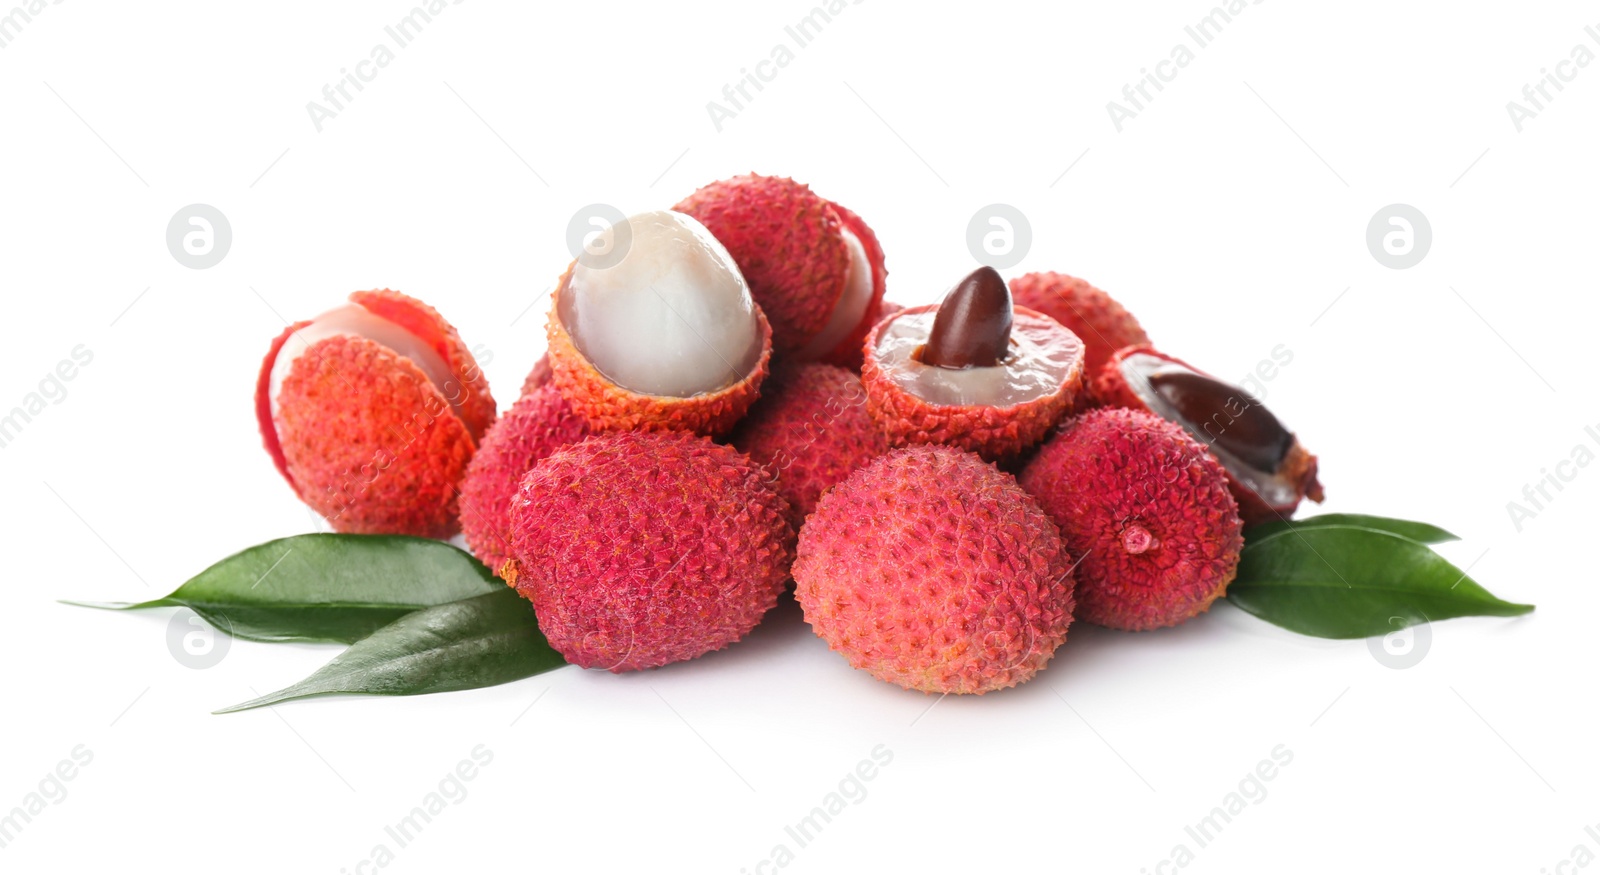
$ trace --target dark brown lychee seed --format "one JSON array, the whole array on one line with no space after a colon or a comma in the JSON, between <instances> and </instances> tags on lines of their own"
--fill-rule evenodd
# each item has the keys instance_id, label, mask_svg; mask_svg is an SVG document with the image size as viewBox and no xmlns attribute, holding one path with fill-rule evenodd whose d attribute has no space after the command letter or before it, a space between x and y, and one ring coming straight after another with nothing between
<instances>
[{"instance_id":1,"label":"dark brown lychee seed","mask_svg":"<svg viewBox=\"0 0 1600 875\"><path fill-rule=\"evenodd\" d=\"M1184 419L1210 441L1257 470L1268 472L1278 471L1295 438L1266 407L1252 401L1242 389L1193 371L1167 371L1149 376L1150 386Z\"/></svg>"},{"instance_id":2,"label":"dark brown lychee seed","mask_svg":"<svg viewBox=\"0 0 1600 875\"><path fill-rule=\"evenodd\" d=\"M927 365L955 369L998 366L1005 358L1010 344L1013 316L1013 308L1010 290L997 271L986 266L969 274L947 294L938 311L927 342L921 351L920 361Z\"/></svg>"}]
</instances>

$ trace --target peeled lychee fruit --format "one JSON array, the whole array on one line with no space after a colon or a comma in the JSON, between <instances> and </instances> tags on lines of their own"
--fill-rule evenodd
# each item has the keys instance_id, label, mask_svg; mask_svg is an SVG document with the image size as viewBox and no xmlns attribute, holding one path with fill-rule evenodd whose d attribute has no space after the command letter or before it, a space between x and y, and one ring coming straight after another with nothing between
<instances>
[{"instance_id":1,"label":"peeled lychee fruit","mask_svg":"<svg viewBox=\"0 0 1600 875\"><path fill-rule=\"evenodd\" d=\"M1025 682L1044 666L1065 638L1073 613L1072 564L1057 528L1014 479L972 454L944 446L895 450L863 468L826 494L802 530L795 564L796 596L812 628L855 667L903 687L931 693L984 693Z\"/></svg>"},{"instance_id":2,"label":"peeled lychee fruit","mask_svg":"<svg viewBox=\"0 0 1600 875\"><path fill-rule=\"evenodd\" d=\"M1086 374L1092 377L1114 352L1124 347L1149 344L1149 339L1137 319L1109 295L1086 281L1066 274L1052 272L1029 273L1011 281L1010 287L1016 303L1049 316L1078 335L1085 345Z\"/></svg>"},{"instance_id":3,"label":"peeled lychee fruit","mask_svg":"<svg viewBox=\"0 0 1600 875\"><path fill-rule=\"evenodd\" d=\"M634 216L602 232L595 249L624 253L616 263L592 266L576 259L557 285L547 325L552 381L593 430L681 430L716 436L730 429L752 404L767 373L771 354L771 330L728 251L696 220L679 212L659 211Z\"/></svg>"},{"instance_id":4,"label":"peeled lychee fruit","mask_svg":"<svg viewBox=\"0 0 1600 875\"><path fill-rule=\"evenodd\" d=\"M454 328L429 306L398 292L385 289L353 293L348 304L287 328L270 346L257 381L256 408L265 447L296 494L340 532L450 537L457 529L456 491L480 437L494 419L495 407L486 379Z\"/></svg>"},{"instance_id":5,"label":"peeled lychee fruit","mask_svg":"<svg viewBox=\"0 0 1600 875\"><path fill-rule=\"evenodd\" d=\"M814 509L822 493L888 449L886 441L866 411L866 396L859 377L840 367L817 363L778 369L763 388L763 396L733 433L731 443L769 470L779 491L789 504L796 528Z\"/></svg>"},{"instance_id":6,"label":"peeled lychee fruit","mask_svg":"<svg viewBox=\"0 0 1600 875\"><path fill-rule=\"evenodd\" d=\"M1260 401L1242 388L1222 382L1180 360L1145 346L1120 350L1095 376L1095 395L1102 404L1148 411L1180 425L1211 451L1222 464L1246 526L1292 517L1303 497L1320 503L1325 495L1318 479L1318 461Z\"/></svg>"},{"instance_id":7,"label":"peeled lychee fruit","mask_svg":"<svg viewBox=\"0 0 1600 875\"><path fill-rule=\"evenodd\" d=\"M584 419L576 415L553 385L546 384L523 396L491 426L467 469L459 499L461 528L472 551L490 569L499 569L508 558L510 546L510 505L524 477L534 466L560 448L577 442L591 434Z\"/></svg>"},{"instance_id":8,"label":"peeled lychee fruit","mask_svg":"<svg viewBox=\"0 0 1600 875\"><path fill-rule=\"evenodd\" d=\"M1176 625L1208 609L1234 577L1243 543L1241 521L1220 463L1181 428L1149 413L1103 407L1066 422L1026 467L1019 481L1058 525L1067 549L1082 558L1076 570L1078 617L1094 624L1131 631Z\"/></svg>"},{"instance_id":9,"label":"peeled lychee fruit","mask_svg":"<svg viewBox=\"0 0 1600 875\"><path fill-rule=\"evenodd\" d=\"M942 305L910 308L882 319L867 336L863 374L871 414L894 446L945 444L973 451L990 461L1009 462L1034 445L1062 418L1083 390L1083 344L1077 336L1048 317L1025 308L1014 308L1006 284L992 268L984 267L972 273L948 293Z\"/></svg>"},{"instance_id":10,"label":"peeled lychee fruit","mask_svg":"<svg viewBox=\"0 0 1600 875\"><path fill-rule=\"evenodd\" d=\"M854 213L815 194L805 185L786 178L750 174L716 182L699 189L673 208L697 218L729 249L749 284L752 294L773 325L774 356L797 361L821 360L845 366L854 364L876 306L884 294L886 275L883 253L872 230Z\"/></svg>"},{"instance_id":11,"label":"peeled lychee fruit","mask_svg":"<svg viewBox=\"0 0 1600 875\"><path fill-rule=\"evenodd\" d=\"M533 603L543 635L570 663L622 673L690 659L739 641L774 604L786 581L794 538L783 499L771 488L761 467L733 449L690 434L633 432L598 435L556 451L529 471L511 505L511 557L501 569L502 576Z\"/></svg>"}]
</instances>

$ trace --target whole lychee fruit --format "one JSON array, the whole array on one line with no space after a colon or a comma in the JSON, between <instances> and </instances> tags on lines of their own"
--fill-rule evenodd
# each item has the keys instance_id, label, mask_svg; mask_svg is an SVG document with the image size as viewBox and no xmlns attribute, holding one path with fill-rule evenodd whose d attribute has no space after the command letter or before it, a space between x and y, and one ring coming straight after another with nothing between
<instances>
[{"instance_id":1,"label":"whole lychee fruit","mask_svg":"<svg viewBox=\"0 0 1600 875\"><path fill-rule=\"evenodd\" d=\"M546 384L521 398L491 426L467 469L459 500L461 528L473 553L492 570L502 567L509 555L511 502L526 474L539 462L560 448L579 441L590 434L586 422L575 413L553 385Z\"/></svg>"},{"instance_id":2,"label":"whole lychee fruit","mask_svg":"<svg viewBox=\"0 0 1600 875\"><path fill-rule=\"evenodd\" d=\"M795 564L796 596L812 628L855 667L906 688L933 693L981 693L1013 686L1034 676L1064 641L1073 613L1072 564L1056 527L1013 478L973 454L947 447L924 446L891 451L828 492L802 530Z\"/></svg>"},{"instance_id":3,"label":"whole lychee fruit","mask_svg":"<svg viewBox=\"0 0 1600 875\"><path fill-rule=\"evenodd\" d=\"M813 510L822 493L888 449L886 441L867 412L865 394L859 377L840 367L815 363L777 370L763 388L763 396L733 433L731 444L767 468L775 480L779 492L791 506L791 521L798 527Z\"/></svg>"},{"instance_id":4,"label":"whole lychee fruit","mask_svg":"<svg viewBox=\"0 0 1600 875\"><path fill-rule=\"evenodd\" d=\"M617 672L654 667L693 658L731 644L746 635L774 604L786 581L794 537L783 499L771 488L761 467L735 450L686 433L631 432L600 435L556 451L533 468L523 480L511 508L511 558L501 570L502 576L533 603L543 635L570 663Z\"/></svg>"},{"instance_id":5,"label":"whole lychee fruit","mask_svg":"<svg viewBox=\"0 0 1600 875\"><path fill-rule=\"evenodd\" d=\"M487 381L455 329L428 305L398 292L385 289L352 293L349 304L289 327L272 342L258 377L255 404L264 446L297 495L340 532L450 537L457 529L456 492L479 438L494 419L495 405Z\"/></svg>"},{"instance_id":6,"label":"whole lychee fruit","mask_svg":"<svg viewBox=\"0 0 1600 875\"><path fill-rule=\"evenodd\" d=\"M1119 350L1094 379L1094 393L1101 404L1146 411L1178 424L1211 450L1227 472L1229 485L1247 526L1291 517L1304 497L1320 503L1325 496L1318 478L1318 461L1262 402L1245 389L1221 381L1179 360L1145 346Z\"/></svg>"},{"instance_id":7,"label":"whole lychee fruit","mask_svg":"<svg viewBox=\"0 0 1600 875\"><path fill-rule=\"evenodd\" d=\"M1083 390L1083 344L1077 336L1048 317L1024 308L1014 308L1006 284L993 268L983 267L966 277L936 306L914 307L885 317L868 334L862 374L871 414L894 446L945 444L976 452L989 461L1008 462L1038 443L1069 409Z\"/></svg>"},{"instance_id":8,"label":"whole lychee fruit","mask_svg":"<svg viewBox=\"0 0 1600 875\"><path fill-rule=\"evenodd\" d=\"M1128 346L1149 344L1149 339L1137 319L1111 296L1082 279L1057 272L1029 273L1012 280L1010 287L1016 303L1049 316L1078 335L1085 345L1086 375L1093 376L1116 350Z\"/></svg>"},{"instance_id":9,"label":"whole lychee fruit","mask_svg":"<svg viewBox=\"0 0 1600 875\"><path fill-rule=\"evenodd\" d=\"M749 174L706 185L673 207L700 220L729 250L749 283L753 296L772 323L775 357L800 361L822 360L848 367L855 362L876 306L884 294L886 275L883 253L873 232L856 214L815 194L805 185L786 178Z\"/></svg>"},{"instance_id":10,"label":"whole lychee fruit","mask_svg":"<svg viewBox=\"0 0 1600 875\"><path fill-rule=\"evenodd\" d=\"M1234 577L1243 542L1241 521L1223 470L1214 457L1177 425L1143 412L1110 408L1091 411L1064 424L1027 466L1019 481L1058 525L1067 549L1082 559L1075 571L1079 619L1121 630L1144 630L1176 625L1206 610Z\"/></svg>"},{"instance_id":11,"label":"whole lychee fruit","mask_svg":"<svg viewBox=\"0 0 1600 875\"><path fill-rule=\"evenodd\" d=\"M728 251L697 220L678 212L660 211L636 215L603 231L594 245L599 251L621 253L617 260L575 260L556 286L547 326L552 381L593 430L682 430L717 436L729 430L754 402L769 367L772 331Z\"/></svg>"}]
</instances>

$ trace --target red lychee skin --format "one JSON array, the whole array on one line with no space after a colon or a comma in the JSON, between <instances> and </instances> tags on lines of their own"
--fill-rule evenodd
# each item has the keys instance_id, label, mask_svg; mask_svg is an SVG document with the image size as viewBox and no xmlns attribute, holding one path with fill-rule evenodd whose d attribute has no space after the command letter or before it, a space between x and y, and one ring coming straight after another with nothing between
<instances>
[{"instance_id":1,"label":"red lychee skin","mask_svg":"<svg viewBox=\"0 0 1600 875\"><path fill-rule=\"evenodd\" d=\"M875 324L891 312L888 308L904 309L884 301L887 272L884 252L875 234L858 215L838 204L830 202L843 224L861 243L872 271L873 290L871 299L865 308L860 323L822 361L859 371L861 366L862 347L865 337Z\"/></svg>"},{"instance_id":2,"label":"red lychee skin","mask_svg":"<svg viewBox=\"0 0 1600 875\"><path fill-rule=\"evenodd\" d=\"M1025 682L1041 669L1065 639L1073 614L1072 562L1053 523L1015 481L975 455L946 447L917 447L891 451L828 492L802 529L794 571L797 599L813 629L854 666L890 683L929 693L984 693Z\"/></svg>"},{"instance_id":3,"label":"red lychee skin","mask_svg":"<svg viewBox=\"0 0 1600 875\"><path fill-rule=\"evenodd\" d=\"M1020 482L1058 526L1068 551L1082 558L1075 572L1078 618L1114 629L1137 631L1177 625L1208 609L1234 577L1243 543L1241 521L1221 464L1180 426L1148 413L1123 409L1096 409L1064 424L1023 472Z\"/></svg>"},{"instance_id":4,"label":"red lychee skin","mask_svg":"<svg viewBox=\"0 0 1600 875\"><path fill-rule=\"evenodd\" d=\"M815 363L777 370L763 389L763 395L732 435L730 443L769 470L779 492L791 506L791 520L797 528L814 509L823 492L889 449L885 439L866 411L866 397L859 378L841 367Z\"/></svg>"},{"instance_id":5,"label":"red lychee skin","mask_svg":"<svg viewBox=\"0 0 1600 875\"><path fill-rule=\"evenodd\" d=\"M655 667L693 658L732 644L748 633L775 604L786 580L794 543L785 502L771 489L762 468L735 450L689 434L632 432L601 435L560 449L530 470L511 505L512 555L501 575L532 602L545 638L572 664L618 672Z\"/></svg>"},{"instance_id":6,"label":"red lychee skin","mask_svg":"<svg viewBox=\"0 0 1600 875\"><path fill-rule=\"evenodd\" d=\"M1056 272L1038 272L1017 277L1010 282L1014 303L1048 315L1078 335L1085 343L1086 373L1096 374L1116 350L1129 346L1150 344L1149 338L1135 317L1106 293L1082 279Z\"/></svg>"},{"instance_id":7,"label":"red lychee skin","mask_svg":"<svg viewBox=\"0 0 1600 875\"><path fill-rule=\"evenodd\" d=\"M340 336L319 341L297 359L280 386L278 416L273 417L270 391L272 367L287 341L310 322L294 323L273 341L258 377L255 404L265 447L296 494L340 532L448 538L457 531L456 489L474 452L478 435L495 413L485 378L455 331L435 310L398 292L386 289L352 294L350 300L411 331L436 349L454 374L446 388L462 400L459 413L415 363L368 339Z\"/></svg>"},{"instance_id":8,"label":"red lychee skin","mask_svg":"<svg viewBox=\"0 0 1600 875\"><path fill-rule=\"evenodd\" d=\"M781 359L793 357L826 327L846 285L850 257L839 230L846 227L860 239L873 270L873 296L864 313L869 317L884 292L886 274L882 250L873 232L854 214L818 196L805 185L787 178L762 176L751 173L705 185L672 208L702 222L733 256L755 299L773 324L774 354ZM848 337L825 359L847 363L854 359ZM858 339L864 328L859 328L850 336Z\"/></svg>"},{"instance_id":9,"label":"red lychee skin","mask_svg":"<svg viewBox=\"0 0 1600 875\"><path fill-rule=\"evenodd\" d=\"M568 286L572 270L571 264L558 282L547 322L548 353L551 370L550 379L579 415L585 418L593 431L684 431L715 437L725 435L745 414L759 396L759 389L769 372L772 353L772 329L759 306L754 309L762 339L762 352L752 372L739 382L713 392L685 398L639 394L615 384L590 363L578 349L559 316L560 301Z\"/></svg>"},{"instance_id":10,"label":"red lychee skin","mask_svg":"<svg viewBox=\"0 0 1600 875\"><path fill-rule=\"evenodd\" d=\"M510 554L510 504L523 478L534 466L560 448L580 441L591 434L585 421L575 413L553 385L546 384L514 403L489 430L467 469L459 499L461 529L473 553L492 570L502 567Z\"/></svg>"},{"instance_id":11,"label":"red lychee skin","mask_svg":"<svg viewBox=\"0 0 1600 875\"><path fill-rule=\"evenodd\" d=\"M526 396L541 388L551 381L552 372L548 354L545 354L538 360L527 376L521 389L521 396Z\"/></svg>"},{"instance_id":12,"label":"red lychee skin","mask_svg":"<svg viewBox=\"0 0 1600 875\"><path fill-rule=\"evenodd\" d=\"M896 318L938 310L938 304L905 309L876 323L864 344L863 382L868 396L868 410L893 447L927 444L949 445L979 453L984 459L1005 465L1041 441L1083 395L1084 371L1081 357L1072 365L1057 392L1011 407L942 405L930 403L898 386L875 354L881 332ZM1044 315L1019 307L1013 309L1016 324L1029 320L1050 320Z\"/></svg>"},{"instance_id":13,"label":"red lychee skin","mask_svg":"<svg viewBox=\"0 0 1600 875\"><path fill-rule=\"evenodd\" d=\"M1288 519L1295 513L1301 500L1307 496L1319 504L1324 498L1323 488L1318 479L1318 458L1305 450L1296 438L1283 464L1283 473L1296 487L1294 500L1274 506L1225 468L1229 487L1240 508L1240 514L1247 526ZM1093 395L1100 405L1151 412L1148 406L1129 386L1122 370L1122 362L1131 355L1142 354L1168 361L1206 376L1212 376L1179 359L1160 352L1149 346L1137 346L1118 350L1093 377Z\"/></svg>"}]
</instances>

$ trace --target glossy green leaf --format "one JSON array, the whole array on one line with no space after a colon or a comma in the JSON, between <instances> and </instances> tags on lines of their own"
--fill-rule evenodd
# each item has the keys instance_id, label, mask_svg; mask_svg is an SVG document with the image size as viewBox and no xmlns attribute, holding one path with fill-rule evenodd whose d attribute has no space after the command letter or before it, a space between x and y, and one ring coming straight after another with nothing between
<instances>
[{"instance_id":1,"label":"glossy green leaf","mask_svg":"<svg viewBox=\"0 0 1600 875\"><path fill-rule=\"evenodd\" d=\"M331 641L351 644L416 610L508 588L471 555L445 542L411 537L331 534L320 533L295 536L254 546L214 564L166 597L141 603L66 603L88 607L122 610L186 605L217 628L241 638L264 641Z\"/></svg>"},{"instance_id":2,"label":"glossy green leaf","mask_svg":"<svg viewBox=\"0 0 1600 875\"><path fill-rule=\"evenodd\" d=\"M401 618L354 645L305 680L280 691L215 712L230 713L305 697L334 694L410 695L485 687L513 681L560 667L567 664L540 633L531 604L511 589L503 586L498 592L421 610Z\"/></svg>"},{"instance_id":3,"label":"glossy green leaf","mask_svg":"<svg viewBox=\"0 0 1600 875\"><path fill-rule=\"evenodd\" d=\"M1275 532L1246 543L1236 578L1229 586L1227 596L1235 605L1260 618L1299 633L1326 638L1359 638L1392 633L1398 622L1403 625L1464 616L1514 616L1533 611L1533 606L1507 602L1495 597L1466 574L1425 545L1391 532L1361 527L1313 526Z\"/></svg>"},{"instance_id":4,"label":"glossy green leaf","mask_svg":"<svg viewBox=\"0 0 1600 875\"><path fill-rule=\"evenodd\" d=\"M1457 536L1441 528L1426 523L1357 514L1326 514L1292 521L1274 521L1249 528L1245 533L1246 541L1253 542L1284 531L1332 527L1359 528L1382 532L1387 532L1425 544L1434 544L1460 540Z\"/></svg>"}]
</instances>

